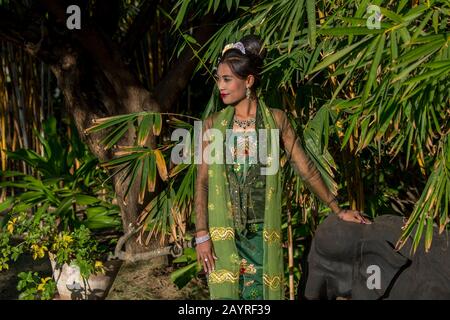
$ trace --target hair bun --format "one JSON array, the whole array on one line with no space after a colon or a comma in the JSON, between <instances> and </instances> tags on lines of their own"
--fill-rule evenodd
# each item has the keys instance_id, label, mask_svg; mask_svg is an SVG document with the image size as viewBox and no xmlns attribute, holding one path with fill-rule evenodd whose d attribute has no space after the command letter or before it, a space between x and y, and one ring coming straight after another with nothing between
<instances>
[{"instance_id":1,"label":"hair bun","mask_svg":"<svg viewBox=\"0 0 450 320\"><path fill-rule=\"evenodd\" d=\"M244 46L247 54L248 53L249 53L258 57L262 60L264 60L266 53L266 48L262 49L262 43L261 39L257 36L252 34L250 35L244 36L240 41Z\"/></svg>"}]
</instances>

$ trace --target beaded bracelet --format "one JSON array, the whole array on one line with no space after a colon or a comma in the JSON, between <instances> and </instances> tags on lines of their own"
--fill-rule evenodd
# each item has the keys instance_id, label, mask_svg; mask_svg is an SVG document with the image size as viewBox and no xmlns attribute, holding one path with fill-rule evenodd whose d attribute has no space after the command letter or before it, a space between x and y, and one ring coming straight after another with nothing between
<instances>
[{"instance_id":1,"label":"beaded bracelet","mask_svg":"<svg viewBox=\"0 0 450 320\"><path fill-rule=\"evenodd\" d=\"M196 242L197 245L205 242L209 240L210 240L210 236L211 235L207 234L206 235L198 237L195 238Z\"/></svg>"}]
</instances>

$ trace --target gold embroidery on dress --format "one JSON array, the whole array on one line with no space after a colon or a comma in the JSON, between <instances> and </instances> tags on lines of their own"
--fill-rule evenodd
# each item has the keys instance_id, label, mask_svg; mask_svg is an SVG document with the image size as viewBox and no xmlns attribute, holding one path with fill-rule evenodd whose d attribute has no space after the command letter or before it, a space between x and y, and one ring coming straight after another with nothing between
<instances>
[{"instance_id":1,"label":"gold embroidery on dress","mask_svg":"<svg viewBox=\"0 0 450 320\"><path fill-rule=\"evenodd\" d=\"M233 240L235 236L234 228L230 227L211 227L210 230L210 236L213 241L229 240Z\"/></svg>"},{"instance_id":2,"label":"gold embroidery on dress","mask_svg":"<svg viewBox=\"0 0 450 320\"><path fill-rule=\"evenodd\" d=\"M270 230L264 229L263 234L264 241L269 242L269 243L272 242L281 241L281 237L279 233L274 230L268 231Z\"/></svg>"},{"instance_id":3,"label":"gold embroidery on dress","mask_svg":"<svg viewBox=\"0 0 450 320\"><path fill-rule=\"evenodd\" d=\"M268 200L270 201L272 197L274 191L275 191L273 187L270 187L268 191Z\"/></svg>"},{"instance_id":4,"label":"gold embroidery on dress","mask_svg":"<svg viewBox=\"0 0 450 320\"><path fill-rule=\"evenodd\" d=\"M277 290L280 285L281 281L281 277L279 276L270 276L264 273L263 278L264 285L268 286L271 290Z\"/></svg>"},{"instance_id":5,"label":"gold embroidery on dress","mask_svg":"<svg viewBox=\"0 0 450 320\"><path fill-rule=\"evenodd\" d=\"M236 283L237 282L239 278L239 274L238 273L234 273L230 271L222 269L223 270L218 270L212 271L209 275L209 283L212 284L220 284L226 282Z\"/></svg>"},{"instance_id":6,"label":"gold embroidery on dress","mask_svg":"<svg viewBox=\"0 0 450 320\"><path fill-rule=\"evenodd\" d=\"M214 210L215 207L214 204L210 203L209 205L208 203L208 209L210 210Z\"/></svg>"},{"instance_id":7,"label":"gold embroidery on dress","mask_svg":"<svg viewBox=\"0 0 450 320\"><path fill-rule=\"evenodd\" d=\"M218 185L216 183L215 188L216 194L219 195L220 193L220 189Z\"/></svg>"}]
</instances>

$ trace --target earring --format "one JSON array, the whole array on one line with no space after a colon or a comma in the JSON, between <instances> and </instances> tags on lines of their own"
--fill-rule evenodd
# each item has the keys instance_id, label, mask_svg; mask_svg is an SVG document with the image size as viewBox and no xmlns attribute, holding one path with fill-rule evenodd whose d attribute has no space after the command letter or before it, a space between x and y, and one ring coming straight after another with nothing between
<instances>
[{"instance_id":1,"label":"earring","mask_svg":"<svg viewBox=\"0 0 450 320\"><path fill-rule=\"evenodd\" d=\"M251 91L249 87L247 87L246 90L246 97L249 101L251 98Z\"/></svg>"}]
</instances>

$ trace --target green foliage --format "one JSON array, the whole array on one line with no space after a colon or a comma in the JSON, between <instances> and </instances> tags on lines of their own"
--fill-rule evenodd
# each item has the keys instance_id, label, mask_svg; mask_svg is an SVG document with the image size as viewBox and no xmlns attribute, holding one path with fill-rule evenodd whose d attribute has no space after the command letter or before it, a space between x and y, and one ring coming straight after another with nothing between
<instances>
[{"instance_id":1,"label":"green foliage","mask_svg":"<svg viewBox=\"0 0 450 320\"><path fill-rule=\"evenodd\" d=\"M11 263L16 261L21 254L28 253L35 259L42 259L48 255L56 261L57 265L76 264L84 278L88 278L90 274L104 272L102 261L111 248L109 243L100 243L90 231L107 229L119 230L121 226L120 211L117 205L111 204L114 195L111 186L104 183L107 177L106 172L98 167L98 162L81 141L73 124L71 128L72 135L59 135L55 118L50 118L43 124L44 134L35 133L43 147L42 155L30 150L23 149L13 152L7 152L10 159L26 163L33 170L33 175L12 171L1 172L4 181L0 183L0 188L14 189L14 195L7 198L0 206L1 211L6 211L7 215L0 225L0 271L8 269ZM54 281L47 278L41 280L35 273L22 273L18 287L22 292L19 299L52 299L54 290ZM11 238L15 239L13 245Z\"/></svg>"},{"instance_id":2,"label":"green foliage","mask_svg":"<svg viewBox=\"0 0 450 320\"><path fill-rule=\"evenodd\" d=\"M31 150L20 149L14 152L7 151L9 159L17 161L23 161L36 172L37 177L19 172L13 171L0 172L5 181L0 183L0 188L13 188L19 191L16 196L7 198L4 202L0 204L0 209L9 209L9 217L22 212L34 212L34 220L39 221L44 214L49 211L60 219L61 227L65 230L84 224L94 229L115 228L121 228L121 223L118 206L111 204L113 198L112 187L104 182L107 178L106 172L99 169L98 162L81 141L74 126L72 126L73 134L65 139L58 132L55 118L49 118L44 124L44 136L35 132L44 149L43 156Z\"/></svg>"},{"instance_id":3,"label":"green foliage","mask_svg":"<svg viewBox=\"0 0 450 320\"><path fill-rule=\"evenodd\" d=\"M292 124L303 140L305 148L321 172L328 186L342 194L352 195L347 204L366 208L372 217L396 209L393 203L403 193L411 193L406 184L416 175L415 186L424 188L421 197L414 209L397 208L398 212L410 217L402 239L406 239L415 226L420 226L414 238L415 249L423 233L427 249L431 244L432 222L437 222L441 231L448 226L448 137L450 118L448 108L450 92L449 88L450 52L448 46L448 22L450 11L449 1L430 0L416 5L406 1L304 1L269 0L232 2L180 0L170 13L163 14L172 21L174 32L180 33L180 41L174 50L178 52L188 44L199 62L195 73L206 71L210 77L225 44L236 41L246 34L254 33L260 36L268 52L263 75L261 93L269 106L286 108L292 116ZM193 195L188 190L193 184L195 170L189 165L178 165L170 171L166 187L145 209L140 220L147 228L167 234L177 219L175 213L192 206ZM284 172L284 185L294 187L295 197L283 200L285 206L289 202L299 212L299 201L303 199L302 217L294 217L303 223L310 223L313 232L316 220L322 219L327 213L326 209L311 198L299 179L287 168ZM152 189L144 187L156 177L156 164L144 165L146 157L151 159L152 150L142 149L137 144L123 152L112 164L126 167L128 176L137 177L142 173L141 192ZM186 29L190 22L186 17L199 17L221 9L225 13L232 12L205 45L201 47ZM368 4L378 5L383 16L379 29L368 29ZM202 120L221 107L215 89L202 115ZM121 123L113 123L117 119L105 119L119 135ZM389 171L398 176L408 172L400 181L389 182ZM189 128L189 123L174 120L174 125ZM142 133L140 141L144 140L144 133L134 121L135 130ZM158 149L167 153L173 145L165 145ZM355 180L363 186L360 190L354 190ZM128 115L132 120L145 114Z\"/></svg>"},{"instance_id":4,"label":"green foliage","mask_svg":"<svg viewBox=\"0 0 450 320\"><path fill-rule=\"evenodd\" d=\"M428 183L413 212L402 212L411 216L402 238L407 238L416 222L423 231L425 216L429 222L427 235L431 235L431 221L437 222L441 231L445 228L450 220L447 213L448 199L444 197L447 176L445 170L440 174L429 174L444 166L438 149L447 155L448 149L442 147L447 138L449 127L449 71L450 51L448 45L448 21L450 13L449 1L430 0L415 5L405 1L348 1L340 2L263 0L255 2L249 7L240 6L239 16L224 23L207 44L196 53L200 56L198 70L202 69L205 61L215 64L225 44L236 41L247 33L256 33L263 39L268 53L264 74L262 90L269 105L277 106L288 101L289 108L297 113L297 122L307 121L325 107L334 117L319 117L325 122L317 128L329 128L328 135L315 137L319 147L330 137L343 154L348 147L352 150L351 158L358 158L368 149L391 160L404 161L406 167L419 168L419 173ZM378 5L381 11L382 19L379 29L369 29L366 25L369 15L366 8L370 4ZM369 176L371 168L379 166L373 161L363 159L367 168L358 168ZM308 148L313 159L322 159L321 149ZM354 178L343 177L340 188L352 188L350 181ZM304 91L311 85L325 89L316 93ZM374 215L385 207L383 198L379 207L370 207ZM345 172L346 162L335 167L337 172ZM416 246L420 238L420 233L414 237ZM300 94L307 95L299 101L296 96ZM431 201L430 206L424 206L422 201ZM427 249L431 244L431 238L425 242ZM309 128L307 124L298 129L303 130Z\"/></svg>"},{"instance_id":5,"label":"green foliage","mask_svg":"<svg viewBox=\"0 0 450 320\"><path fill-rule=\"evenodd\" d=\"M107 248L103 247L93 238L89 229L83 226L71 232L61 232L56 235L53 240L50 251L53 255L54 260L56 261L57 265L69 264L74 264L79 267L81 276L86 279L92 274L100 272L100 274L104 272L102 262L99 260L103 260Z\"/></svg>"},{"instance_id":6,"label":"green foliage","mask_svg":"<svg viewBox=\"0 0 450 320\"><path fill-rule=\"evenodd\" d=\"M52 300L56 292L56 283L51 277L41 278L37 272L22 272L18 274L19 281L17 287L20 293L19 298L21 300Z\"/></svg>"},{"instance_id":7,"label":"green foliage","mask_svg":"<svg viewBox=\"0 0 450 320\"><path fill-rule=\"evenodd\" d=\"M174 260L173 263L175 266L180 268L171 273L170 277L177 287L181 289L190 281L200 272L202 268L197 261L196 253L195 249L189 248L184 250L183 255Z\"/></svg>"}]
</instances>

